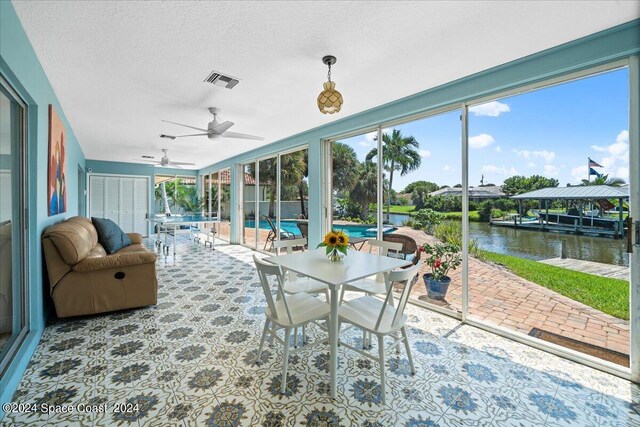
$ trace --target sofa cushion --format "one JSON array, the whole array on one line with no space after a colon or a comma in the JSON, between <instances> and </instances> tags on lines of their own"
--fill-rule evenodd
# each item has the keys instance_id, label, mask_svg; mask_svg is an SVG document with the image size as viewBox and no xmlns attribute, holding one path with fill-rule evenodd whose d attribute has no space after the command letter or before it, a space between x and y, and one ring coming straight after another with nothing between
<instances>
[{"instance_id":1,"label":"sofa cushion","mask_svg":"<svg viewBox=\"0 0 640 427\"><path fill-rule=\"evenodd\" d=\"M70 265L74 265L85 258L93 248L91 244L89 233L85 227L73 221L66 221L52 225L47 228L42 238L49 238L54 244L66 264Z\"/></svg>"},{"instance_id":2,"label":"sofa cushion","mask_svg":"<svg viewBox=\"0 0 640 427\"><path fill-rule=\"evenodd\" d=\"M98 241L104 248L108 254L112 254L124 247L131 245L131 239L124 233L120 227L111 220L106 218L98 218L92 217L91 219L96 229L98 236Z\"/></svg>"},{"instance_id":3,"label":"sofa cushion","mask_svg":"<svg viewBox=\"0 0 640 427\"><path fill-rule=\"evenodd\" d=\"M88 231L91 243L91 247L94 247L98 242L98 238L96 229L92 223L91 219L84 217L79 216L75 216L68 219L67 222L73 222L80 225Z\"/></svg>"}]
</instances>

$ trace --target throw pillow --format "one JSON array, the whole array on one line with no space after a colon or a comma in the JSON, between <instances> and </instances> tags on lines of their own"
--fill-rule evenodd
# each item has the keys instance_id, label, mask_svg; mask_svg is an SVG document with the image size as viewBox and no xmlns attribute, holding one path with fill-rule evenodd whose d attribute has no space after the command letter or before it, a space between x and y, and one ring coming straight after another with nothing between
<instances>
[{"instance_id":1,"label":"throw pillow","mask_svg":"<svg viewBox=\"0 0 640 427\"><path fill-rule=\"evenodd\" d=\"M131 245L132 243L130 239L122 230L119 226L109 219L92 217L91 220L97 231L98 236L98 240L108 254L112 254L124 247Z\"/></svg>"}]
</instances>

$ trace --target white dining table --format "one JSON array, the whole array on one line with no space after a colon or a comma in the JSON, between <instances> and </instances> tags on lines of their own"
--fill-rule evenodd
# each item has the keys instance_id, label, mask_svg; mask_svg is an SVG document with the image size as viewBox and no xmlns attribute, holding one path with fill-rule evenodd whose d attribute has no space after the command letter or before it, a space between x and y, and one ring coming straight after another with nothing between
<instances>
[{"instance_id":1,"label":"white dining table","mask_svg":"<svg viewBox=\"0 0 640 427\"><path fill-rule=\"evenodd\" d=\"M354 250L348 250L348 254L338 262L332 262L327 259L325 247L314 250L264 258L269 262L280 266L288 270L304 275L328 285L330 292L330 304L331 308L329 322L330 359L329 364L331 397L336 398L337 355L338 343L338 309L340 289L342 285L380 273L387 275L391 270L411 265L412 261L383 256Z\"/></svg>"}]
</instances>

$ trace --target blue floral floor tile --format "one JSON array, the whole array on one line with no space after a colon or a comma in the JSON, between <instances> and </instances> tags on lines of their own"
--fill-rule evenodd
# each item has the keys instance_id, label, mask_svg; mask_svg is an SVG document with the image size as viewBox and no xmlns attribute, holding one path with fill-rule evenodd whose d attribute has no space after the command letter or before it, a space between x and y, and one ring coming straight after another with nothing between
<instances>
[{"instance_id":1,"label":"blue floral floor tile","mask_svg":"<svg viewBox=\"0 0 640 427\"><path fill-rule=\"evenodd\" d=\"M386 426L605 426L640 425L640 389L629 382L469 326L462 325L457 320L411 305L406 309L409 319L408 332L417 372L412 376L404 349L384 362L387 376L386 403L382 403L379 363L342 348L338 351L338 399L329 398L328 347L303 347L290 355L286 392L281 394L282 344L265 345L259 364L254 364L264 319L265 300L253 266L253 252L243 247L221 244L213 251L181 239L176 256L161 257L157 263L159 287L157 306L52 322L47 328L13 398L15 402L108 406L108 413L31 414L6 413L0 424L4 426L232 426ZM356 346L362 345L362 334L352 330L341 333L341 338ZM326 340L326 332L311 326L307 332L310 343ZM369 351L377 356L375 341ZM117 403L120 411L112 412Z\"/></svg>"}]
</instances>

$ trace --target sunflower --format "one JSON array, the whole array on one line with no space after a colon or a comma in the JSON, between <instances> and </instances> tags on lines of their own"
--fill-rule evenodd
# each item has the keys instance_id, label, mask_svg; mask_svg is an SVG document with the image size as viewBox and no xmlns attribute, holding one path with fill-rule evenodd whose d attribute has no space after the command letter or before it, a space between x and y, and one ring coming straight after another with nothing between
<instances>
[{"instance_id":1,"label":"sunflower","mask_svg":"<svg viewBox=\"0 0 640 427\"><path fill-rule=\"evenodd\" d=\"M342 246L348 245L349 241L348 237L344 232L340 231L339 231L335 234L337 235L338 243L341 247Z\"/></svg>"}]
</instances>

